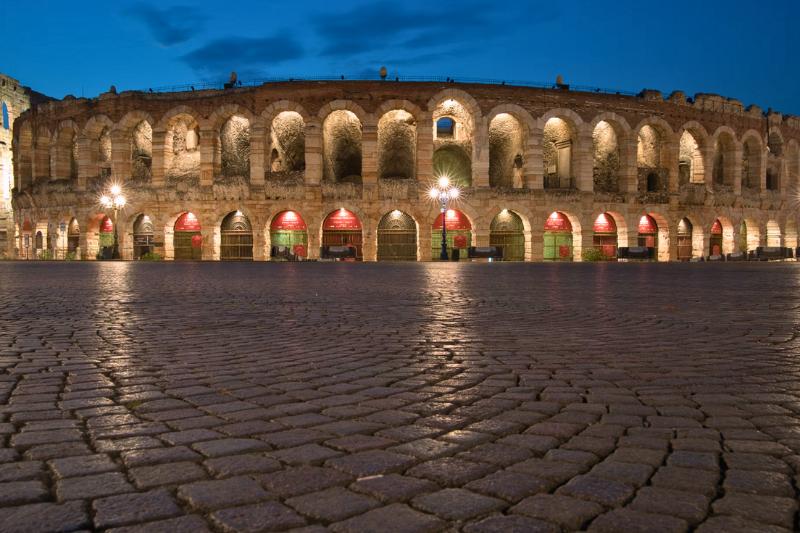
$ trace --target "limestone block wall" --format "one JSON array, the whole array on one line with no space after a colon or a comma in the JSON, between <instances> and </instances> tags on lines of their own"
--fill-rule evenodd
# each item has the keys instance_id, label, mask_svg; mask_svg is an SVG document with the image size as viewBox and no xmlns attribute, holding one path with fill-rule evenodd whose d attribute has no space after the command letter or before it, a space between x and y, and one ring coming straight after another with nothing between
<instances>
[{"instance_id":1,"label":"limestone block wall","mask_svg":"<svg viewBox=\"0 0 800 533\"><path fill-rule=\"evenodd\" d=\"M283 210L296 210L307 224L309 257L318 255L326 215L343 207L358 216L362 227L364 259L375 260L379 243L377 225L384 215L398 209L414 218L419 259L430 259L437 206L428 199L427 190L441 173L463 179L462 197L452 206L463 212L471 226L472 245L489 244L493 219L504 210L513 211L523 222L526 259L544 258L545 222L555 211L570 222L573 259L581 261L584 251L594 246L594 223L600 214L613 218L619 246L637 245L641 217L654 219L659 260L677 259L679 229L691 228L692 254L708 256L712 226L722 226L725 252L768 244L797 245L797 222L789 194L800 177L800 121L713 95L696 95L691 101L678 92L666 97L655 91L643 91L638 97L521 87L444 83L373 82L272 82L258 87L175 93L108 92L92 99L67 99L40 104L21 116L13 139L16 168L14 175L15 249L33 240L35 228L46 228L46 242L64 243L63 229L76 220L81 232L81 254L89 260L96 254L103 212L97 204L98 194L111 182L122 184L129 201L117 223L124 254L133 257L133 220L145 213L154 221L156 252L172 257L174 223L183 212L193 212L202 226L202 258L219 259L223 217L238 210L252 223L255 259L269 258L271 220Z\"/></svg>"}]
</instances>

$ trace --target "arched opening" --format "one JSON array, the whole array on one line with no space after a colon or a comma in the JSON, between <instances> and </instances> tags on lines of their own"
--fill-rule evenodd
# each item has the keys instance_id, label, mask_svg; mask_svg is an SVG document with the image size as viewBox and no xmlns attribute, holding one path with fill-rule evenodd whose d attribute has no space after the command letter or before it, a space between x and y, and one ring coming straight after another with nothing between
<instances>
[{"instance_id":1,"label":"arched opening","mask_svg":"<svg viewBox=\"0 0 800 533\"><path fill-rule=\"evenodd\" d=\"M200 132L198 122L189 114L180 114L171 118L168 124L164 147L165 177L170 180L178 180L199 179L200 173Z\"/></svg>"},{"instance_id":2,"label":"arched opening","mask_svg":"<svg viewBox=\"0 0 800 533\"><path fill-rule=\"evenodd\" d=\"M377 260L382 261L417 261L417 230L415 221L410 215L398 210L394 210L382 217L379 223L377 233L378 247Z\"/></svg>"},{"instance_id":3,"label":"arched opening","mask_svg":"<svg viewBox=\"0 0 800 533\"><path fill-rule=\"evenodd\" d=\"M489 127L489 181L491 187L521 188L523 179L524 150L523 141L524 136L522 125L518 119L509 113L500 113L491 120Z\"/></svg>"},{"instance_id":4,"label":"arched opening","mask_svg":"<svg viewBox=\"0 0 800 533\"><path fill-rule=\"evenodd\" d=\"M270 255L273 260L297 260L307 257L308 241L306 224L300 214L291 210L287 210L276 215L273 219L270 226L270 232L271 250Z\"/></svg>"},{"instance_id":5,"label":"arched opening","mask_svg":"<svg viewBox=\"0 0 800 533\"><path fill-rule=\"evenodd\" d=\"M220 163L220 172L223 177L249 177L250 169L250 123L248 119L234 114L225 122L220 130L219 137L221 154Z\"/></svg>"},{"instance_id":6,"label":"arched opening","mask_svg":"<svg viewBox=\"0 0 800 533\"><path fill-rule=\"evenodd\" d=\"M80 254L80 227L76 218L72 218L68 224L67 233L67 253L72 259L77 259Z\"/></svg>"},{"instance_id":7,"label":"arched opening","mask_svg":"<svg viewBox=\"0 0 800 533\"><path fill-rule=\"evenodd\" d=\"M612 125L605 121L599 121L595 127L592 134L593 146L593 169L594 191L599 192L619 192L620 153L617 133Z\"/></svg>"},{"instance_id":8,"label":"arched opening","mask_svg":"<svg viewBox=\"0 0 800 533\"><path fill-rule=\"evenodd\" d=\"M679 144L679 183L704 183L704 166L703 157L700 149L700 145L695 135L688 131L684 131L681 136Z\"/></svg>"},{"instance_id":9,"label":"arched opening","mask_svg":"<svg viewBox=\"0 0 800 533\"><path fill-rule=\"evenodd\" d=\"M473 127L473 117L469 110L460 102L451 98L443 101L437 105L433 112L432 116L434 123L434 151L433 156L434 178L441 176L448 176L454 184L460 187L470 187L472 183Z\"/></svg>"},{"instance_id":10,"label":"arched opening","mask_svg":"<svg viewBox=\"0 0 800 533\"><path fill-rule=\"evenodd\" d=\"M638 246L643 247L652 248L653 252L650 256L656 260L659 256L658 243L658 236L659 230L658 225L653 217L649 215L641 215L638 225L638 237L637 242Z\"/></svg>"},{"instance_id":11,"label":"arched opening","mask_svg":"<svg viewBox=\"0 0 800 533\"><path fill-rule=\"evenodd\" d=\"M131 138L131 169L132 179L136 181L148 181L151 175L152 161L152 127L147 121L143 120L133 128Z\"/></svg>"},{"instance_id":12,"label":"arched opening","mask_svg":"<svg viewBox=\"0 0 800 533\"><path fill-rule=\"evenodd\" d=\"M637 165L639 180L639 191L653 193L666 191L669 172L665 160L664 162L663 134L649 123L640 128L637 140Z\"/></svg>"},{"instance_id":13,"label":"arched opening","mask_svg":"<svg viewBox=\"0 0 800 533\"><path fill-rule=\"evenodd\" d=\"M6 130L10 130L11 124L8 107L6 102L2 102L2 127Z\"/></svg>"},{"instance_id":14,"label":"arched opening","mask_svg":"<svg viewBox=\"0 0 800 533\"><path fill-rule=\"evenodd\" d=\"M688 261L692 259L693 243L692 244L693 226L688 218L684 218L679 221L677 231L677 259L680 261Z\"/></svg>"},{"instance_id":15,"label":"arched opening","mask_svg":"<svg viewBox=\"0 0 800 533\"><path fill-rule=\"evenodd\" d=\"M34 241L35 255L36 258L39 258L43 250L44 245L44 241L43 232L40 230L36 232Z\"/></svg>"},{"instance_id":16,"label":"arched opening","mask_svg":"<svg viewBox=\"0 0 800 533\"><path fill-rule=\"evenodd\" d=\"M361 183L362 165L362 124L354 113L348 110L338 110L330 113L323 122L323 161L324 179L335 182Z\"/></svg>"},{"instance_id":17,"label":"arched opening","mask_svg":"<svg viewBox=\"0 0 800 533\"><path fill-rule=\"evenodd\" d=\"M294 111L282 111L272 121L270 137L270 174L278 176L301 172L305 169L305 124L301 115Z\"/></svg>"},{"instance_id":18,"label":"arched opening","mask_svg":"<svg viewBox=\"0 0 800 533\"><path fill-rule=\"evenodd\" d=\"M327 215L323 223L322 246L343 246L355 249L356 260L363 260L362 247L363 242L362 231L362 226L358 216L346 209L341 208Z\"/></svg>"},{"instance_id":19,"label":"arched opening","mask_svg":"<svg viewBox=\"0 0 800 533\"><path fill-rule=\"evenodd\" d=\"M86 175L90 177L105 179L111 175L112 145L111 133L110 129L113 125L109 119L103 115L99 115L89 119L83 131L83 135L85 139L88 152L89 153L85 154L88 166L86 170Z\"/></svg>"},{"instance_id":20,"label":"arched opening","mask_svg":"<svg viewBox=\"0 0 800 533\"><path fill-rule=\"evenodd\" d=\"M416 122L413 116L407 111L398 109L387 112L380 119L378 123L378 130L379 178L384 179L411 179L415 178L417 137Z\"/></svg>"},{"instance_id":21,"label":"arched opening","mask_svg":"<svg viewBox=\"0 0 800 533\"><path fill-rule=\"evenodd\" d=\"M727 132L724 131L719 134L715 143L713 170L713 182L715 186L733 186L735 163L735 143L733 137Z\"/></svg>"},{"instance_id":22,"label":"arched opening","mask_svg":"<svg viewBox=\"0 0 800 533\"><path fill-rule=\"evenodd\" d=\"M768 220L766 227L766 246L771 247L778 247L782 246L782 236L780 226L777 221L773 220Z\"/></svg>"},{"instance_id":23,"label":"arched opening","mask_svg":"<svg viewBox=\"0 0 800 533\"><path fill-rule=\"evenodd\" d=\"M595 249L599 251L601 255L604 259L611 260L617 257L618 242L617 227L615 219L608 213L600 213L594 222L593 227L593 245Z\"/></svg>"},{"instance_id":24,"label":"arched opening","mask_svg":"<svg viewBox=\"0 0 800 533\"><path fill-rule=\"evenodd\" d=\"M761 169L761 147L758 141L751 135L746 138L743 142L742 151L742 187L754 190L760 190L761 186L761 179L760 175Z\"/></svg>"},{"instance_id":25,"label":"arched opening","mask_svg":"<svg viewBox=\"0 0 800 533\"><path fill-rule=\"evenodd\" d=\"M573 261L573 241L572 226L568 218L564 213L558 212L554 212L546 220L544 226L544 235L543 237L544 249L543 257L545 261Z\"/></svg>"},{"instance_id":26,"label":"arched opening","mask_svg":"<svg viewBox=\"0 0 800 533\"><path fill-rule=\"evenodd\" d=\"M471 224L467 216L461 211L454 209L448 209L444 215L440 213L435 220L432 226L432 258L436 260L440 259L441 253L442 232L443 224L446 234L446 246L448 258L455 258L454 250L458 250L458 257L462 256L462 251L466 250L472 244L472 231Z\"/></svg>"},{"instance_id":27,"label":"arched opening","mask_svg":"<svg viewBox=\"0 0 800 533\"><path fill-rule=\"evenodd\" d=\"M114 235L114 224L110 217L104 216L101 221L99 226L98 245L99 248L98 259L113 259Z\"/></svg>"},{"instance_id":28,"label":"arched opening","mask_svg":"<svg viewBox=\"0 0 800 533\"><path fill-rule=\"evenodd\" d=\"M452 144L443 146L435 151L433 155L433 169L435 177L447 176L452 184L462 188L470 186L472 177L471 159L464 150L459 146Z\"/></svg>"},{"instance_id":29,"label":"arched opening","mask_svg":"<svg viewBox=\"0 0 800 533\"><path fill-rule=\"evenodd\" d=\"M150 217L145 214L141 214L134 220L133 231L133 259L140 259L145 255L154 253L154 225Z\"/></svg>"},{"instance_id":30,"label":"arched opening","mask_svg":"<svg viewBox=\"0 0 800 533\"><path fill-rule=\"evenodd\" d=\"M253 236L252 227L248 217L238 210L228 214L223 220L221 226L221 241L220 254L221 260L240 261L249 261L253 260Z\"/></svg>"},{"instance_id":31,"label":"arched opening","mask_svg":"<svg viewBox=\"0 0 800 533\"><path fill-rule=\"evenodd\" d=\"M575 139L574 132L568 123L561 118L553 117L546 122L543 130L542 149L544 172L544 187L566 189L575 188L573 156L573 146Z\"/></svg>"},{"instance_id":32,"label":"arched opening","mask_svg":"<svg viewBox=\"0 0 800 533\"><path fill-rule=\"evenodd\" d=\"M723 227L720 220L716 219L712 225L710 233L709 250L709 256L719 256L723 255Z\"/></svg>"},{"instance_id":33,"label":"arched opening","mask_svg":"<svg viewBox=\"0 0 800 533\"><path fill-rule=\"evenodd\" d=\"M519 215L507 209L503 209L500 213L495 216L490 225L490 246L498 247L502 249L503 257L503 261L524 261L525 257L525 241L523 221Z\"/></svg>"},{"instance_id":34,"label":"arched opening","mask_svg":"<svg viewBox=\"0 0 800 533\"><path fill-rule=\"evenodd\" d=\"M202 245L201 224L197 217L191 212L185 212L179 216L174 226L173 240L174 260L178 261L183 260L202 260Z\"/></svg>"}]
</instances>

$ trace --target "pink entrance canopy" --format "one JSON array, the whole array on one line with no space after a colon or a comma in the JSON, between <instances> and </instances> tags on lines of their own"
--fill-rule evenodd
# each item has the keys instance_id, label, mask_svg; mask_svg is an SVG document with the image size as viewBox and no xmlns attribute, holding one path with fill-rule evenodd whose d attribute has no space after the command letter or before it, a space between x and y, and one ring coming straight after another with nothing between
<instances>
[{"instance_id":1,"label":"pink entrance canopy","mask_svg":"<svg viewBox=\"0 0 800 533\"><path fill-rule=\"evenodd\" d=\"M648 215L643 215L640 219L638 227L638 234L654 234L658 232L658 227L654 219Z\"/></svg>"},{"instance_id":2,"label":"pink entrance canopy","mask_svg":"<svg viewBox=\"0 0 800 533\"><path fill-rule=\"evenodd\" d=\"M323 230L336 230L340 231L357 230L361 230L361 225L360 221L356 215L350 211L343 208L341 208L329 214L326 218L323 224Z\"/></svg>"},{"instance_id":3,"label":"pink entrance canopy","mask_svg":"<svg viewBox=\"0 0 800 533\"><path fill-rule=\"evenodd\" d=\"M557 212L553 212L547 219L544 226L544 231L555 232L572 232L572 227L570 221L563 213Z\"/></svg>"},{"instance_id":4,"label":"pink entrance canopy","mask_svg":"<svg viewBox=\"0 0 800 533\"><path fill-rule=\"evenodd\" d=\"M306 224L300 215L294 211L288 210L280 213L274 218L269 229L276 231L299 231L306 230Z\"/></svg>"},{"instance_id":5,"label":"pink entrance canopy","mask_svg":"<svg viewBox=\"0 0 800 533\"><path fill-rule=\"evenodd\" d=\"M612 216L606 213L601 213L597 218L594 223L593 229L594 233L615 233L617 229L615 222Z\"/></svg>"},{"instance_id":6,"label":"pink entrance canopy","mask_svg":"<svg viewBox=\"0 0 800 533\"><path fill-rule=\"evenodd\" d=\"M466 215L460 211L452 209L450 209L445 213L446 217L446 230L471 230L471 225ZM435 220L432 226L434 230L442 230L442 214L440 213Z\"/></svg>"},{"instance_id":7,"label":"pink entrance canopy","mask_svg":"<svg viewBox=\"0 0 800 533\"><path fill-rule=\"evenodd\" d=\"M195 215L191 212L187 212L179 217L175 224L175 231L192 232L196 232L201 230L201 226L199 221Z\"/></svg>"}]
</instances>

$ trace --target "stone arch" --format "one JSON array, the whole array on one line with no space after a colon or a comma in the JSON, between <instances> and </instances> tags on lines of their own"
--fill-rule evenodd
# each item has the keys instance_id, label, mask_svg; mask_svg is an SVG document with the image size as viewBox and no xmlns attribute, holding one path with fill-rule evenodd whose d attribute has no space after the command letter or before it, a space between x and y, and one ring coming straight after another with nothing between
<instances>
[{"instance_id":1,"label":"stone arch","mask_svg":"<svg viewBox=\"0 0 800 533\"><path fill-rule=\"evenodd\" d=\"M468 175L450 175L462 187L472 186L474 179L474 172L473 161L478 159L477 148L481 143L481 137L487 133L480 130L481 114L479 106L472 96L459 89L446 89L436 94L429 100L428 105L432 120L434 177L443 171L451 174L455 174L452 169L442 167L454 166L462 171L468 167ZM440 123L446 119L450 120L446 134L444 136ZM466 158L460 155L462 152Z\"/></svg>"},{"instance_id":2,"label":"stone arch","mask_svg":"<svg viewBox=\"0 0 800 533\"><path fill-rule=\"evenodd\" d=\"M595 239L595 225L601 215L605 215L611 218L616 229L616 247L628 247L636 245L635 236L631 238L625 215L621 212L611 209L600 209L592 212L591 224L591 228L593 239L593 245L596 247L603 244L602 239ZM588 232L589 226L586 227Z\"/></svg>"},{"instance_id":3,"label":"stone arch","mask_svg":"<svg viewBox=\"0 0 800 533\"><path fill-rule=\"evenodd\" d=\"M289 174L303 171L305 167L305 130L311 118L307 111L300 104L287 100L280 100L269 105L261 114L267 133L265 137L266 168L271 175Z\"/></svg>"},{"instance_id":4,"label":"stone arch","mask_svg":"<svg viewBox=\"0 0 800 533\"><path fill-rule=\"evenodd\" d=\"M709 135L704 127L696 121L690 121L680 127L676 135L679 141L679 183L695 183L700 184L706 182L706 154L708 154Z\"/></svg>"},{"instance_id":5,"label":"stone arch","mask_svg":"<svg viewBox=\"0 0 800 533\"><path fill-rule=\"evenodd\" d=\"M530 130L518 117L516 111L512 113L500 111L496 109L487 118L488 125L489 165L489 183L490 187L522 188L524 179L524 167L527 141Z\"/></svg>"},{"instance_id":6,"label":"stone arch","mask_svg":"<svg viewBox=\"0 0 800 533\"><path fill-rule=\"evenodd\" d=\"M576 188L575 179L578 173L577 163L580 150L580 133L583 126L583 121L575 112L569 109L560 108L549 110L539 120L539 125L537 129L541 134L542 158L544 181L545 188Z\"/></svg>"},{"instance_id":7,"label":"stone arch","mask_svg":"<svg viewBox=\"0 0 800 533\"><path fill-rule=\"evenodd\" d=\"M419 224L413 214L399 209L395 209L382 215L378 222L375 234L378 260L408 260L412 261L419 260L420 255L419 242Z\"/></svg>"},{"instance_id":8,"label":"stone arch","mask_svg":"<svg viewBox=\"0 0 800 533\"><path fill-rule=\"evenodd\" d=\"M79 129L73 120L69 119L60 122L51 140L51 146L54 148L53 153L54 165L51 165L51 177L58 179L76 179L78 176L78 139Z\"/></svg>"},{"instance_id":9,"label":"stone arch","mask_svg":"<svg viewBox=\"0 0 800 533\"><path fill-rule=\"evenodd\" d=\"M742 169L741 173L742 187L757 190L761 190L763 159L763 142L760 135L756 131L751 129L744 133L741 140L742 148L742 155L741 159Z\"/></svg>"},{"instance_id":10,"label":"stone arch","mask_svg":"<svg viewBox=\"0 0 800 533\"><path fill-rule=\"evenodd\" d=\"M737 145L736 134L734 130L727 126L719 126L709 141L713 148L712 177L712 183L717 187L722 186L733 187L735 179L737 160L737 153L739 149Z\"/></svg>"},{"instance_id":11,"label":"stone arch","mask_svg":"<svg viewBox=\"0 0 800 533\"><path fill-rule=\"evenodd\" d=\"M671 228L672 226L667 216L658 211L652 210L648 210L640 215L636 220L638 225L641 221L642 217L647 216L651 217L656 223L657 227L656 241L657 245L657 255L655 261L665 262L670 260ZM638 245L643 246L644 244L639 240Z\"/></svg>"},{"instance_id":12,"label":"stone arch","mask_svg":"<svg viewBox=\"0 0 800 533\"><path fill-rule=\"evenodd\" d=\"M437 110L441 110L444 103L449 100L455 101L461 104L467 112L466 117L468 120L466 126L468 126L471 133L479 122L482 115L480 107L474 97L465 91L455 88L449 88L441 91L432 96L428 101L427 106L428 110L434 115L434 122L435 124Z\"/></svg>"},{"instance_id":13,"label":"stone arch","mask_svg":"<svg viewBox=\"0 0 800 533\"><path fill-rule=\"evenodd\" d=\"M329 205L324 206L321 212L323 213L319 225L319 241L322 246L351 246L356 248L356 260L364 260L364 245L371 241L373 234L373 222L366 214L361 207L348 203L344 203L336 207L331 209ZM335 216L337 212L348 212L356 217L361 229L356 229L326 230L325 225L329 217Z\"/></svg>"},{"instance_id":14,"label":"stone arch","mask_svg":"<svg viewBox=\"0 0 800 533\"><path fill-rule=\"evenodd\" d=\"M250 261L254 259L254 237L255 233L253 219L240 208L217 217L218 223L214 225L213 234L213 258L223 260Z\"/></svg>"},{"instance_id":15,"label":"stone arch","mask_svg":"<svg viewBox=\"0 0 800 533\"><path fill-rule=\"evenodd\" d=\"M783 156L785 143L783 134L778 126L772 126L768 128L767 142L767 146L770 154L779 157Z\"/></svg>"},{"instance_id":16,"label":"stone arch","mask_svg":"<svg viewBox=\"0 0 800 533\"><path fill-rule=\"evenodd\" d=\"M640 121L634 131L637 141L637 157L638 191L648 193L659 193L668 190L670 175L670 154L674 132L667 122L658 117L649 117Z\"/></svg>"},{"instance_id":17,"label":"stone arch","mask_svg":"<svg viewBox=\"0 0 800 533\"><path fill-rule=\"evenodd\" d=\"M192 108L182 105L172 109L164 115L155 129L165 132L164 143L164 173L167 179L177 180L190 179L200 179L200 162L201 156L199 146L201 142L209 142L201 140L200 127L202 120Z\"/></svg>"},{"instance_id":18,"label":"stone arch","mask_svg":"<svg viewBox=\"0 0 800 533\"><path fill-rule=\"evenodd\" d=\"M395 108L382 113L378 121L377 134L378 156L378 176L382 179L396 178L407 179L413 179L416 175L417 129L418 121L414 114L405 109Z\"/></svg>"},{"instance_id":19,"label":"stone arch","mask_svg":"<svg viewBox=\"0 0 800 533\"><path fill-rule=\"evenodd\" d=\"M592 159L593 191L598 192L619 192L631 186L626 183L620 183L625 168L634 165L629 147L631 132L630 126L624 118L612 112L607 112L597 115L588 126L592 137Z\"/></svg>"},{"instance_id":20,"label":"stone arch","mask_svg":"<svg viewBox=\"0 0 800 533\"><path fill-rule=\"evenodd\" d=\"M377 117L381 117L391 110L402 110L412 115L417 122L420 122L424 117L422 109L412 102L404 99L392 99L383 102L376 110L374 114Z\"/></svg>"},{"instance_id":21,"label":"stone arch","mask_svg":"<svg viewBox=\"0 0 800 533\"><path fill-rule=\"evenodd\" d=\"M780 225L777 220L773 219L769 219L766 224L766 246L771 247L779 247L783 245L783 237L781 231Z\"/></svg>"},{"instance_id":22,"label":"stone arch","mask_svg":"<svg viewBox=\"0 0 800 533\"><path fill-rule=\"evenodd\" d=\"M323 155L323 179L334 182L362 183L362 138L364 123L357 113L348 108L358 105L343 101L335 101L338 105L327 104L323 108L331 106L331 111L324 116L322 127Z\"/></svg>"},{"instance_id":23,"label":"stone arch","mask_svg":"<svg viewBox=\"0 0 800 533\"><path fill-rule=\"evenodd\" d=\"M798 245L798 235L797 222L792 216L786 219L784 226L784 246L785 246L795 252Z\"/></svg>"},{"instance_id":24,"label":"stone arch","mask_svg":"<svg viewBox=\"0 0 800 533\"><path fill-rule=\"evenodd\" d=\"M489 245L503 247L503 260L522 261L531 259L531 227L529 219L525 214L513 209L504 208L500 209L494 208L489 211L488 221L490 219L489 232Z\"/></svg>"},{"instance_id":25,"label":"stone arch","mask_svg":"<svg viewBox=\"0 0 800 533\"><path fill-rule=\"evenodd\" d=\"M52 164L51 152L52 144L52 135L48 128L42 124L37 124L34 129L34 145L33 162L34 180L47 179L51 178Z\"/></svg>"},{"instance_id":26,"label":"stone arch","mask_svg":"<svg viewBox=\"0 0 800 533\"><path fill-rule=\"evenodd\" d=\"M339 111L348 111L354 114L362 125L370 122L370 117L359 104L350 100L338 99L325 104L320 109L317 114L317 118L323 122L328 118L330 114Z\"/></svg>"},{"instance_id":27,"label":"stone arch","mask_svg":"<svg viewBox=\"0 0 800 533\"><path fill-rule=\"evenodd\" d=\"M745 252L754 251L760 245L761 239L761 230L757 220L751 217L744 216L740 220L738 228L738 240L737 244L739 251Z\"/></svg>"},{"instance_id":28,"label":"stone arch","mask_svg":"<svg viewBox=\"0 0 800 533\"><path fill-rule=\"evenodd\" d=\"M696 220L692 216L686 215L679 219L676 225L677 255L679 260L685 259L699 258L705 256L705 243L704 239L705 235L703 225ZM686 254L681 253L683 248Z\"/></svg>"},{"instance_id":29,"label":"stone arch","mask_svg":"<svg viewBox=\"0 0 800 533\"><path fill-rule=\"evenodd\" d=\"M736 229L731 219L728 217L721 215L715 217L713 222L709 231L712 240L714 236L713 226L718 220L722 230L721 246L723 255L736 252L737 245L736 244ZM709 256L713 250L709 249Z\"/></svg>"},{"instance_id":30,"label":"stone arch","mask_svg":"<svg viewBox=\"0 0 800 533\"><path fill-rule=\"evenodd\" d=\"M546 209L546 215L541 229L545 234L544 246L546 249L548 245L545 228L549 220L555 214L563 215L569 222L571 231L571 261L582 261L583 251L583 232L580 217L570 210L557 207L553 209ZM547 249L542 256L547 260ZM561 247L558 243L554 242L553 246Z\"/></svg>"},{"instance_id":31,"label":"stone arch","mask_svg":"<svg viewBox=\"0 0 800 533\"><path fill-rule=\"evenodd\" d=\"M130 176L133 181L149 181L151 175L153 151L153 126L155 122L151 114L141 110L134 110L125 114L116 125L112 133L113 151L121 153L124 157L115 158L115 165L119 165L119 173L124 176Z\"/></svg>"},{"instance_id":32,"label":"stone arch","mask_svg":"<svg viewBox=\"0 0 800 533\"><path fill-rule=\"evenodd\" d=\"M208 221L204 220L201 210L193 208L187 205L182 204L180 209L171 211L163 221L164 241L164 260L175 260L176 256L175 242L176 234L175 227L177 222L184 214L191 213L196 217L202 231L208 231L207 225ZM202 244L205 248L206 243Z\"/></svg>"},{"instance_id":33,"label":"stone arch","mask_svg":"<svg viewBox=\"0 0 800 533\"><path fill-rule=\"evenodd\" d=\"M87 152L82 158L85 163L89 165L87 172L88 176L104 178L110 176L111 171L112 151L112 132L116 125L105 115L94 115L86 123L83 129L82 136L85 148Z\"/></svg>"},{"instance_id":34,"label":"stone arch","mask_svg":"<svg viewBox=\"0 0 800 533\"><path fill-rule=\"evenodd\" d=\"M786 150L786 156L788 176L787 186L793 189L793 191L796 195L798 186L800 183L800 144L796 139L792 139L787 143Z\"/></svg>"}]
</instances>

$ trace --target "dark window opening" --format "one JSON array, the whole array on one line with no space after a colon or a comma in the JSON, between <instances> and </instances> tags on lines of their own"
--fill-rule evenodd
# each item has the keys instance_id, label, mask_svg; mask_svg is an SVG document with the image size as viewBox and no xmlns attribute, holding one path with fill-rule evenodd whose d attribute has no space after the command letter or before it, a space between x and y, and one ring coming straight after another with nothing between
<instances>
[{"instance_id":1,"label":"dark window opening","mask_svg":"<svg viewBox=\"0 0 800 533\"><path fill-rule=\"evenodd\" d=\"M658 175L654 173L647 174L646 188L647 192L659 192L659 179Z\"/></svg>"},{"instance_id":2,"label":"dark window opening","mask_svg":"<svg viewBox=\"0 0 800 533\"><path fill-rule=\"evenodd\" d=\"M437 138L453 138L455 131L455 121L451 118L447 117L443 117L438 120L436 124Z\"/></svg>"}]
</instances>

